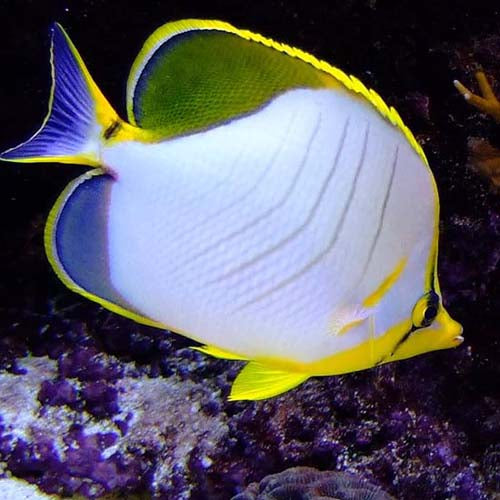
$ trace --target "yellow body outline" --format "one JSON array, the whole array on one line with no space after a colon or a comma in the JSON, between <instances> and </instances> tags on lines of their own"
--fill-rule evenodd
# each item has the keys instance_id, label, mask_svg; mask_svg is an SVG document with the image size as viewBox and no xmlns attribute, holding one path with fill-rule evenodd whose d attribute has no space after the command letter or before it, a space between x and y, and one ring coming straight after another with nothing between
<instances>
[{"instance_id":1,"label":"yellow body outline","mask_svg":"<svg viewBox=\"0 0 500 500\"><path fill-rule=\"evenodd\" d=\"M62 27L57 24L79 66L94 102L96 124L101 128L100 141L108 146L118 142L137 141L145 144L163 140L156 133L137 127L132 113L133 95L139 75L154 51L173 36L192 30L218 30L228 32L295 57L330 75L351 92L364 98L386 119L401 131L428 169L432 186L435 207L433 237L426 266L424 293L433 289L440 294L436 270L438 251L439 200L435 181L422 148L394 108L388 106L375 91L366 87L355 77L303 51L246 30L241 30L221 21L184 20L169 23L157 29L147 40L132 67L127 86L127 111L131 124L120 119L92 79L81 57ZM277 373L289 373L291 378L304 380L310 376L332 375L365 369L377 364L404 358L413 355L409 350L402 349L394 356L394 343L412 327L411 316L390 328L377 338L371 338L345 351L335 353L310 363L303 363L292 360L265 357L250 361L249 365L255 363L269 367ZM66 272L58 258L55 245L55 233L58 219L66 201L77 186L94 176L106 173L104 169L98 168L79 177L66 186L51 210L45 227L44 242L48 259L56 274L66 287L116 313L143 324L164 329L171 328L95 295L76 284ZM51 162L85 164L94 167L101 167L99 155L86 154L71 156L46 156L8 160L22 163L41 162ZM367 306L373 306L378 303L397 280L404 269L405 262L365 300ZM47 123L52 112L55 92L55 76L54 49L52 44L50 61L51 65L52 83L49 100L49 110L40 128L31 138L15 148L27 143L39 134ZM229 359L249 360L235 353L227 352L214 346L202 346L195 349L212 356ZM119 123L118 132L108 141L103 136L103 132L115 122ZM442 322L452 322L441 305L438 315ZM235 384L231 399L245 399ZM187 336L193 337L176 329L172 330Z\"/></svg>"}]
</instances>

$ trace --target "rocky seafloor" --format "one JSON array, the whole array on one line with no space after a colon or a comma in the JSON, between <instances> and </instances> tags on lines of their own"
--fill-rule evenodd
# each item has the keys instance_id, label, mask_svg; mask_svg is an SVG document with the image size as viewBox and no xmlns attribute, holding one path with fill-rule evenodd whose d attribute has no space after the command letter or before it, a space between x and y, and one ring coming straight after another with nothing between
<instances>
[{"instance_id":1,"label":"rocky seafloor","mask_svg":"<svg viewBox=\"0 0 500 500\"><path fill-rule=\"evenodd\" d=\"M213 359L190 349L191 342L166 332L134 324L67 291L51 273L41 243L46 207L15 210L32 197L23 188L32 174L39 180L41 174L15 167L1 179L3 192L14 201L1 206L12 210L4 220L0 242L0 476L23 478L51 495L96 498L108 494L174 499L225 499L241 493L251 483L296 466L349 473L399 499L480 500L500 497L500 198L491 181L477 172L473 147L475 140L486 141L494 150L500 146L500 125L468 106L451 85L455 77L474 89L473 73L480 64L500 96L500 37L485 17L482 27L457 35L461 21L449 21L441 39L432 25L428 39L416 34L420 24L410 19L400 41L387 24L371 35L374 57L369 71L356 73L396 106L423 145L435 173L441 196L440 282L448 311L464 325L465 342L457 349L433 353L359 373L311 380L287 394L263 402L227 402L230 385L242 364ZM349 13L358 3L376 22L384 18L384 8L375 2L346 3L339 13L349 23ZM303 48L315 50L314 35L303 35ZM318 55L329 59L324 42L316 47ZM312 11L318 30L325 29L317 11ZM18 202L14 197L16 181L19 186ZM307 10L301 6L300 16L307 17ZM351 72L359 67L354 56Z\"/></svg>"}]
</instances>

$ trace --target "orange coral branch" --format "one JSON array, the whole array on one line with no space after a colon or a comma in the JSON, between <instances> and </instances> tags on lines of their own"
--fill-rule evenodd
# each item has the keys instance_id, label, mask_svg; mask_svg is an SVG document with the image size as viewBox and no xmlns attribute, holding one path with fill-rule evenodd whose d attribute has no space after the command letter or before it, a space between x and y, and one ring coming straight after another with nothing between
<instances>
[{"instance_id":1,"label":"orange coral branch","mask_svg":"<svg viewBox=\"0 0 500 500\"><path fill-rule=\"evenodd\" d=\"M472 168L490 180L492 188L496 191L500 193L500 150L496 148L483 139L473 137L468 139L469 158L469 162Z\"/></svg>"},{"instance_id":2,"label":"orange coral branch","mask_svg":"<svg viewBox=\"0 0 500 500\"><path fill-rule=\"evenodd\" d=\"M495 95L492 88L483 71L478 71L475 75L477 81L482 95L475 94L457 80L454 81L454 85L467 101L481 111L488 114L493 117L496 121L500 123L500 102Z\"/></svg>"}]
</instances>

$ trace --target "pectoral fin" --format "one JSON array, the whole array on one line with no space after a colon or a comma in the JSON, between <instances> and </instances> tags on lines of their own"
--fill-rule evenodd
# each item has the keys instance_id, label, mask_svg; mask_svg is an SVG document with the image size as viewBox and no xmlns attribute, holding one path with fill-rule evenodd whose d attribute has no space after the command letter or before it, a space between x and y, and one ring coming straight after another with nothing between
<instances>
[{"instance_id":1,"label":"pectoral fin","mask_svg":"<svg viewBox=\"0 0 500 500\"><path fill-rule=\"evenodd\" d=\"M285 392L299 385L309 378L309 374L288 372L275 369L256 362L250 361L243 369L236 378L233 384L229 400L233 401L240 400L260 400L276 396Z\"/></svg>"}]
</instances>

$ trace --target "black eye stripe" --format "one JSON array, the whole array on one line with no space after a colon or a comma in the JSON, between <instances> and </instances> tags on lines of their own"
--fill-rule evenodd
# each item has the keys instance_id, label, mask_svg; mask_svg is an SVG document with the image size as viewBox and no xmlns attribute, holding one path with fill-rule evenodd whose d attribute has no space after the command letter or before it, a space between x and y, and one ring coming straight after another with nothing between
<instances>
[{"instance_id":1,"label":"black eye stripe","mask_svg":"<svg viewBox=\"0 0 500 500\"><path fill-rule=\"evenodd\" d=\"M428 327L434 320L439 313L440 301L440 297L434 290L430 290L422 296L420 298L417 302L412 313L413 325L416 329Z\"/></svg>"},{"instance_id":2,"label":"black eye stripe","mask_svg":"<svg viewBox=\"0 0 500 500\"><path fill-rule=\"evenodd\" d=\"M437 307L439 303L439 297L437 293L432 290L428 293L427 298L427 302L428 306L433 306L437 308Z\"/></svg>"},{"instance_id":3,"label":"black eye stripe","mask_svg":"<svg viewBox=\"0 0 500 500\"><path fill-rule=\"evenodd\" d=\"M429 304L425 310L424 315L424 319L427 321L432 321L437 315L437 308L435 305Z\"/></svg>"},{"instance_id":4,"label":"black eye stripe","mask_svg":"<svg viewBox=\"0 0 500 500\"><path fill-rule=\"evenodd\" d=\"M439 297L437 293L432 290L427 294L426 307L424 311L424 316L422 320L422 326L424 327L430 325L437 315L439 306Z\"/></svg>"},{"instance_id":5,"label":"black eye stripe","mask_svg":"<svg viewBox=\"0 0 500 500\"><path fill-rule=\"evenodd\" d=\"M405 343L413 332L419 329L419 328L413 325L402 337L396 344L392 350L389 356L393 356L400 346Z\"/></svg>"}]
</instances>

